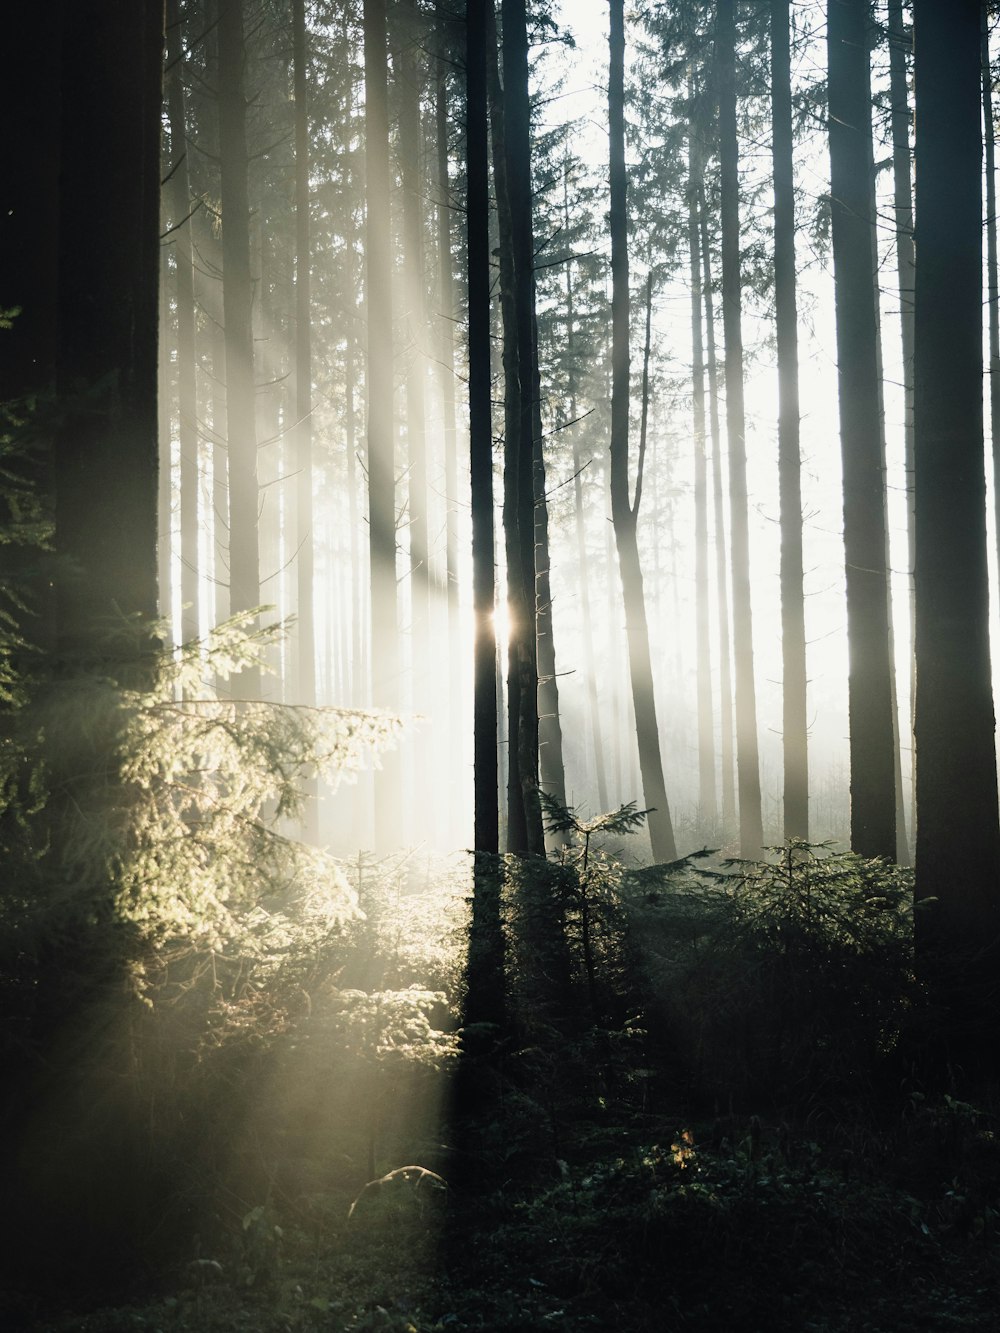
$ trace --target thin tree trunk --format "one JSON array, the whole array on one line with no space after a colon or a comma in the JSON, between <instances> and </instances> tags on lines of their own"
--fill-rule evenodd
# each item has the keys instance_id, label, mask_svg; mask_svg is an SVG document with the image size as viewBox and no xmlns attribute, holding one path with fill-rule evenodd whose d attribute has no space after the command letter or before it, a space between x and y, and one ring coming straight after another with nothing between
<instances>
[{"instance_id":1,"label":"thin tree trunk","mask_svg":"<svg viewBox=\"0 0 1000 1333\"><path fill-rule=\"evenodd\" d=\"M219 51L219 136L221 167L222 231L228 457L229 465L229 565L230 613L250 611L260 605L257 451L252 314L253 289L250 260L248 165L244 79L245 54L242 0L220 0L218 29ZM246 699L260 694L260 672L250 667L232 681L233 692Z\"/></svg>"},{"instance_id":2,"label":"thin tree trunk","mask_svg":"<svg viewBox=\"0 0 1000 1333\"><path fill-rule=\"evenodd\" d=\"M738 794L741 855L759 857L763 842L752 624L742 340L738 141L736 107L735 42L735 0L718 0L716 54L719 100L722 256L722 297L725 349L726 418L729 453L729 470Z\"/></svg>"},{"instance_id":3,"label":"thin tree trunk","mask_svg":"<svg viewBox=\"0 0 1000 1333\"><path fill-rule=\"evenodd\" d=\"M914 642L915 612L914 574L915 556L915 494L913 468L913 393L914 281L915 258L914 249L910 137L911 109L908 89L907 54L913 47L904 27L903 0L888 0L888 39L890 62L890 90L897 276L900 308L904 402L904 468L907 503L907 552L910 623L908 647L910 716L909 721L909 739L912 747L913 711L915 695L915 665Z\"/></svg>"},{"instance_id":4,"label":"thin tree trunk","mask_svg":"<svg viewBox=\"0 0 1000 1333\"><path fill-rule=\"evenodd\" d=\"M297 698L300 703L312 706L316 701L316 655L314 609L314 546L312 430L312 365L310 271L311 261L309 163L309 119L307 69L308 56L305 0L292 0L295 125L296 198L295 319L295 430L297 549L296 567L298 662ZM318 840L318 792L315 780L310 780L306 795L305 834L312 841Z\"/></svg>"},{"instance_id":5,"label":"thin tree trunk","mask_svg":"<svg viewBox=\"0 0 1000 1333\"><path fill-rule=\"evenodd\" d=\"M627 242L627 185L624 136L624 55L625 49L623 0L611 0L609 91L610 160L610 221L612 277L612 383L610 455L612 516L623 592L631 681L644 803L649 810L648 823L654 862L674 861L677 854L663 774L641 566L637 538L637 519L641 501L643 457L639 457L634 501L630 493L628 448L630 381L629 350L629 272Z\"/></svg>"},{"instance_id":6,"label":"thin tree trunk","mask_svg":"<svg viewBox=\"0 0 1000 1333\"><path fill-rule=\"evenodd\" d=\"M989 390L994 499L995 540L1000 554L1000 277L998 271L996 164L996 139L993 100L993 83L990 57L987 6L983 4L981 44L983 121L984 125L988 304L989 353Z\"/></svg>"},{"instance_id":7,"label":"thin tree trunk","mask_svg":"<svg viewBox=\"0 0 1000 1333\"><path fill-rule=\"evenodd\" d=\"M699 782L699 822L706 830L715 827L718 815L716 796L714 728L712 702L709 582L708 501L706 443L705 376L702 318L702 289L700 245L697 204L702 174L701 150L692 125L689 141L688 226L691 296L693 414L694 436L695 571ZM693 93L689 83L689 98Z\"/></svg>"},{"instance_id":8,"label":"thin tree trunk","mask_svg":"<svg viewBox=\"0 0 1000 1333\"><path fill-rule=\"evenodd\" d=\"M851 778L851 846L860 855L896 858L896 803L884 479L880 397L877 302L874 279L871 204L871 109L866 0L828 0L829 126L839 397L844 489L844 530L847 596Z\"/></svg>"},{"instance_id":9,"label":"thin tree trunk","mask_svg":"<svg viewBox=\"0 0 1000 1333\"><path fill-rule=\"evenodd\" d=\"M583 490L583 464L579 430L571 424L573 432L574 516L583 637L584 663L595 774L600 811L610 810L606 772L595 659ZM565 284L566 298L566 350L568 371L569 423L576 423L578 414L576 375L575 310L573 286L573 265L571 257L566 264ZM568 166L564 173L563 208L564 230L568 237L570 229Z\"/></svg>"},{"instance_id":10,"label":"thin tree trunk","mask_svg":"<svg viewBox=\"0 0 1000 1333\"><path fill-rule=\"evenodd\" d=\"M493 475L491 393L491 341L487 99L486 4L493 0L466 0L467 46L466 75L467 109L467 246L469 313L470 454L474 619L474 832L475 880L465 1023L503 1023L503 939L500 920L499 831L497 772L497 727Z\"/></svg>"},{"instance_id":11,"label":"thin tree trunk","mask_svg":"<svg viewBox=\"0 0 1000 1333\"><path fill-rule=\"evenodd\" d=\"M391 293L390 186L388 122L386 0L364 0L365 119L366 123L366 203L365 284L368 324L366 388L371 600L371 636L372 700L376 706L395 710L399 705L400 650L397 623L392 306ZM401 768L397 754L385 755L375 781L375 846L382 849L398 844L402 806Z\"/></svg>"},{"instance_id":12,"label":"thin tree trunk","mask_svg":"<svg viewBox=\"0 0 1000 1333\"><path fill-rule=\"evenodd\" d=\"M177 392L180 471L181 597L181 639L186 642L199 635L198 504L199 480L199 450L196 383L194 275L192 261L191 215L192 207L188 172L185 103L182 76L182 38L179 0L167 0L167 99L172 161L169 180L174 249L177 334Z\"/></svg>"},{"instance_id":13,"label":"thin tree trunk","mask_svg":"<svg viewBox=\"0 0 1000 1333\"><path fill-rule=\"evenodd\" d=\"M790 79L790 0L771 0L772 105L772 150L774 195L775 303L779 393L779 489L780 495L783 694L783 827L785 839L809 840L809 814L806 651L803 586L803 557L796 281L792 109Z\"/></svg>"},{"instance_id":14,"label":"thin tree trunk","mask_svg":"<svg viewBox=\"0 0 1000 1333\"><path fill-rule=\"evenodd\" d=\"M446 524L445 531L445 551L450 711L448 719L448 767L456 784L460 782L465 689L459 595L458 477L454 337L455 303L451 235L451 202L449 172L447 74L443 65L438 78L435 107L438 175L437 226L441 339L439 357L444 446Z\"/></svg>"},{"instance_id":15,"label":"thin tree trunk","mask_svg":"<svg viewBox=\"0 0 1000 1333\"><path fill-rule=\"evenodd\" d=\"M715 320L710 245L703 183L699 189L698 206L705 308L706 360L708 375L710 432L712 443L713 510L715 539L720 671L720 735L722 830L724 838L730 837L736 826L736 796L734 774L735 742L733 722L734 712L731 664L730 607L728 581L729 560L727 552L722 438L719 407L719 379L715 335Z\"/></svg>"}]
</instances>

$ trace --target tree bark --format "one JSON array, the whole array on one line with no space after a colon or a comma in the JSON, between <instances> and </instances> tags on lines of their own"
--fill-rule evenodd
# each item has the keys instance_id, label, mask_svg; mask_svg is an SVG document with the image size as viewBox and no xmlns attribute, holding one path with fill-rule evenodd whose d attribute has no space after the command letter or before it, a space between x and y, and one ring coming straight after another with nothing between
<instances>
[{"instance_id":1,"label":"tree bark","mask_svg":"<svg viewBox=\"0 0 1000 1333\"><path fill-rule=\"evenodd\" d=\"M631 498L629 474L629 402L630 398L629 317L630 302L627 227L627 185L624 128L624 56L625 48L623 0L611 0L609 91L610 217L612 281L612 383L610 465L612 513L624 602L631 683L644 803L649 810L648 825L654 861L661 863L676 859L677 852L663 774L641 566L637 537L637 520L641 496L643 459L639 459L635 498Z\"/></svg>"},{"instance_id":2,"label":"tree bark","mask_svg":"<svg viewBox=\"0 0 1000 1333\"><path fill-rule=\"evenodd\" d=\"M486 0L467 0L466 99L467 231L471 505L474 615L474 839L475 875L469 959L466 1023L503 1023L503 939L500 920L499 833L497 766L497 709L496 672L493 467L491 396L491 283L489 227L486 25Z\"/></svg>"},{"instance_id":3,"label":"tree bark","mask_svg":"<svg viewBox=\"0 0 1000 1333\"><path fill-rule=\"evenodd\" d=\"M69 567L58 591L59 649L66 659L103 657L117 679L132 683L146 679L140 658L148 639L139 635L140 671L106 634L120 616L155 617L157 609L157 308L159 281L160 114L163 8L152 0L118 0L96 8L66 7L63 17L62 86L74 92L63 101L60 132L57 383L63 409L54 444L55 546ZM102 208L94 208L94 143L102 144Z\"/></svg>"},{"instance_id":4,"label":"tree bark","mask_svg":"<svg viewBox=\"0 0 1000 1333\"><path fill-rule=\"evenodd\" d=\"M491 118L500 239L501 302L504 324L505 420L504 523L508 585L508 850L519 854L544 856L538 768L537 656L535 622L533 435L533 251L531 201L527 36L523 0L503 0L502 89L496 76Z\"/></svg>"},{"instance_id":5,"label":"tree bark","mask_svg":"<svg viewBox=\"0 0 1000 1333\"><path fill-rule=\"evenodd\" d=\"M779 396L779 474L781 549L780 579L781 587L783 684L784 839L809 840L806 641L804 620L800 432L795 244L793 144L790 74L790 0L771 0L772 109L772 150L774 197L775 298Z\"/></svg>"},{"instance_id":6,"label":"tree bark","mask_svg":"<svg viewBox=\"0 0 1000 1333\"><path fill-rule=\"evenodd\" d=\"M994 1033L1000 904L1000 835L990 654L982 390L982 232L981 45L979 0L956 0L945 9L931 0L915 0L916 188L915 386L917 743L917 843L916 874L918 958L942 1007L950 1058L995 1061Z\"/></svg>"},{"instance_id":7,"label":"tree bark","mask_svg":"<svg viewBox=\"0 0 1000 1333\"><path fill-rule=\"evenodd\" d=\"M718 0L716 50L719 102L722 256L722 297L725 355L726 416L729 457L729 477L738 798L741 854L745 857L759 857L763 842L752 628L742 335L738 143L736 109L735 45L735 0Z\"/></svg>"},{"instance_id":8,"label":"tree bark","mask_svg":"<svg viewBox=\"0 0 1000 1333\"><path fill-rule=\"evenodd\" d=\"M861 855L896 859L895 753L894 749L884 479L879 368L877 297L873 261L871 157L871 104L866 0L828 0L829 126L839 399L844 493L844 532L848 621L851 790L851 847Z\"/></svg>"}]
</instances>

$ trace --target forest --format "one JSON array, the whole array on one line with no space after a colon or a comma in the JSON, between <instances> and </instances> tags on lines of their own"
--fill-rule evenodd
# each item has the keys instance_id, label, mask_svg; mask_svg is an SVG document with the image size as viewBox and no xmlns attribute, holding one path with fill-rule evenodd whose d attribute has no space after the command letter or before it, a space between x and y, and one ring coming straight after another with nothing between
<instances>
[{"instance_id":1,"label":"forest","mask_svg":"<svg viewBox=\"0 0 1000 1333\"><path fill-rule=\"evenodd\" d=\"M0 1160L4 1188L0 1328L45 1333L324 1333L575 1330L866 1333L996 1329L1000 1291L1000 821L991 640L1000 641L1000 276L996 182L997 7L992 0L352 0L55 0L6 7L0 175Z\"/></svg>"}]
</instances>

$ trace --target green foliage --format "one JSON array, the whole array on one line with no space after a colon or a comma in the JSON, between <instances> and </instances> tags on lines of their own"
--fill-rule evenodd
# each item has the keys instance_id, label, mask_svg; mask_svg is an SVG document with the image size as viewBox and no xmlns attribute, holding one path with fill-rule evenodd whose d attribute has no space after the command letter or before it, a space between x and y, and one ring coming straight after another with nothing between
<instances>
[{"instance_id":1,"label":"green foliage","mask_svg":"<svg viewBox=\"0 0 1000 1333\"><path fill-rule=\"evenodd\" d=\"M825 848L793 843L775 851L774 861L728 862L719 869L670 869L658 888L649 874L631 877L636 891L630 906L634 938L646 972L649 1005L663 1039L683 1056L698 1086L706 1093L822 1102L828 1094L857 1092L878 1079L888 1057L897 1050L916 996L912 959L912 879L907 870L847 853L830 855Z\"/></svg>"}]
</instances>

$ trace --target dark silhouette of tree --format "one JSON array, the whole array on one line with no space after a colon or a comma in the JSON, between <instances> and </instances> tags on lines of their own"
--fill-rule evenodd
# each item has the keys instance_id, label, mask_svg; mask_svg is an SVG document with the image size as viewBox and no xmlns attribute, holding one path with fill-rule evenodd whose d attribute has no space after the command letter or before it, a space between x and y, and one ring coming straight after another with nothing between
<instances>
[{"instance_id":1,"label":"dark silhouette of tree","mask_svg":"<svg viewBox=\"0 0 1000 1333\"><path fill-rule=\"evenodd\" d=\"M468 326L473 590L475 625L474 662L474 843L475 869L472 931L470 942L466 1021L500 1023L503 1016L503 943L500 925L497 747L496 639L493 620L495 599L492 417L491 412L491 295L487 102L486 5L493 0L466 0L466 145Z\"/></svg>"},{"instance_id":2,"label":"dark silhouette of tree","mask_svg":"<svg viewBox=\"0 0 1000 1333\"><path fill-rule=\"evenodd\" d=\"M1000 837L990 656L982 394L982 173L980 9L977 0L956 0L945 9L931 0L914 0L916 217L917 253L915 303L916 656L917 832L916 880L918 953L945 1007L951 1058L993 1059L997 953L1000 930Z\"/></svg>"},{"instance_id":3,"label":"dark silhouette of tree","mask_svg":"<svg viewBox=\"0 0 1000 1333\"><path fill-rule=\"evenodd\" d=\"M157 497L157 329L160 150L159 136L163 11L156 3L116 0L96 9L67 6L62 19L62 87L75 90L62 101L60 127L57 380L62 412L53 450L56 546L72 568L59 587L58 618L60 651L71 658L113 652L106 644L109 620L118 615L157 615L156 513ZM94 208L93 146L102 143L103 207ZM110 661L109 670L119 675L129 670Z\"/></svg>"},{"instance_id":4,"label":"dark silhouette of tree","mask_svg":"<svg viewBox=\"0 0 1000 1333\"><path fill-rule=\"evenodd\" d=\"M828 0L829 133L840 421L844 494L844 530L848 621L851 782L851 846L859 855L896 858L896 799L884 478L877 298L873 260L871 101L869 61L868 6L865 0Z\"/></svg>"}]
</instances>

